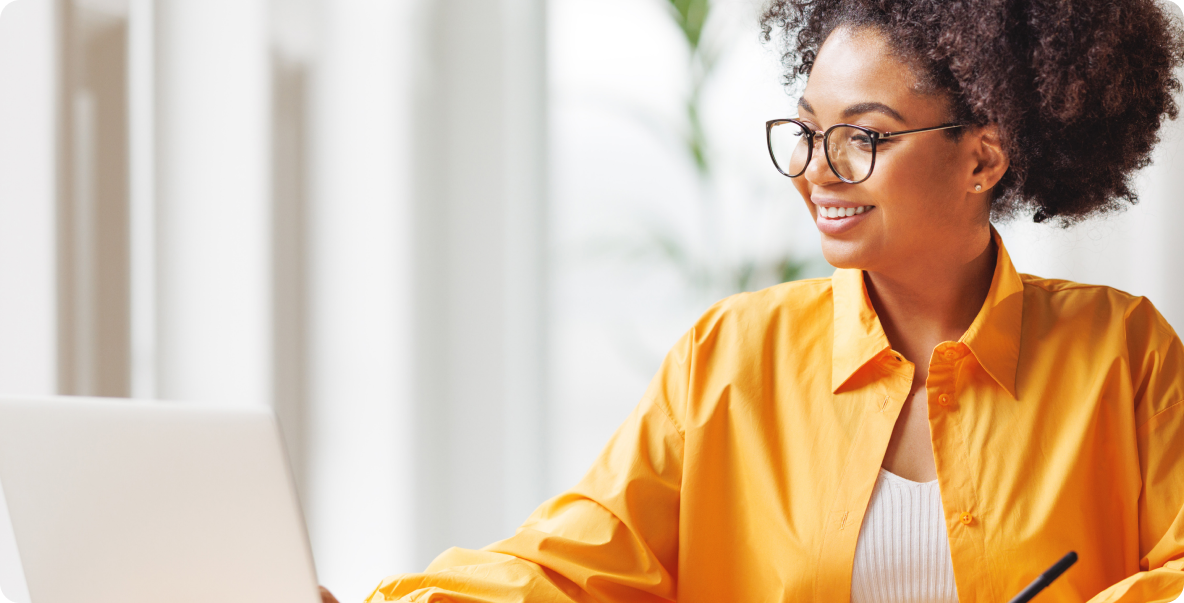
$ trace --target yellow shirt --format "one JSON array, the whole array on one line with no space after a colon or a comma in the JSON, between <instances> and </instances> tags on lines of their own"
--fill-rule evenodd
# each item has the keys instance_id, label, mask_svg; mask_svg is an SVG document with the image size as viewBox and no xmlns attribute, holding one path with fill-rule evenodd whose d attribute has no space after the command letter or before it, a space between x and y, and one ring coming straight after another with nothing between
<instances>
[{"instance_id":1,"label":"yellow shirt","mask_svg":"<svg viewBox=\"0 0 1184 603\"><path fill-rule=\"evenodd\" d=\"M915 365L892 350L865 291L861 271L839 269L832 278L795 282L728 298L708 311L670 352L640 403L578 485L539 507L514 536L478 551L449 549L422 574L394 576L380 584L369 601L460 602L731 602L848 601L857 536L895 422L909 392ZM1044 603L1173 601L1184 587L1184 353L1180 339L1148 301L1108 288L1018 275L999 239L999 254L990 292L977 318L959 341L937 345L926 384L932 442L960 603L1004 603L1071 549L1081 560L1036 599Z\"/></svg>"}]
</instances>

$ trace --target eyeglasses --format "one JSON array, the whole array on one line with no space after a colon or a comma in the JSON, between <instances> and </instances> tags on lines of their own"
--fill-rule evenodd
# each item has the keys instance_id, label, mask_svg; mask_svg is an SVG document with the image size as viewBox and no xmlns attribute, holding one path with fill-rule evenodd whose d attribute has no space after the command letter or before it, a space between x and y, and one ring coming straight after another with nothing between
<instances>
[{"instance_id":1,"label":"eyeglasses","mask_svg":"<svg viewBox=\"0 0 1184 603\"><path fill-rule=\"evenodd\" d=\"M774 164L780 173L791 178L799 177L805 172L812 158L817 138L822 136L826 159L833 173L844 182L851 184L859 184L869 179L875 166L877 149L880 142L910 134L959 128L964 125L946 125L929 128L895 132L880 133L865 127L847 124L837 124L827 129L824 133L815 131L796 119L774 119L766 123L768 149Z\"/></svg>"}]
</instances>

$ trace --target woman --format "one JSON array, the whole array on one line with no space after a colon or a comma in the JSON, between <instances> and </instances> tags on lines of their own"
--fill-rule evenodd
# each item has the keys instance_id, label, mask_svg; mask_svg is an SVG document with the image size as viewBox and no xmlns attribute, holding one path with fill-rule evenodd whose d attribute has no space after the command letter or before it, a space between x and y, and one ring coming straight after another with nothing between
<instances>
[{"instance_id":1,"label":"woman","mask_svg":"<svg viewBox=\"0 0 1184 603\"><path fill-rule=\"evenodd\" d=\"M369 600L436 601L1006 601L1067 551L1078 551L1081 560L1039 597L1042 602L1174 601L1184 585L1184 345L1148 301L1115 290L1019 275L990 219L1028 211L1038 220L1067 224L1135 202L1130 176L1147 163L1163 117L1176 118L1174 69L1184 63L1184 34L1152 0L774 0L763 13L766 36L784 39L791 77L809 76L795 118L769 122L769 145L777 169L791 178L821 232L823 254L838 269L831 278L790 283L724 300L708 311L674 347L639 405L578 486L541 506L513 537L478 551L449 549L423 573L390 577Z\"/></svg>"}]
</instances>

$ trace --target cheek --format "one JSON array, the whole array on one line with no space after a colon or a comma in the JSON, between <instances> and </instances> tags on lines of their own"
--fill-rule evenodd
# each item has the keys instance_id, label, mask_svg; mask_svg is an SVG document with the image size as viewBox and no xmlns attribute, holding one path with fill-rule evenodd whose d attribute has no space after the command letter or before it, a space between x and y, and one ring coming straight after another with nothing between
<instances>
[{"instance_id":1,"label":"cheek","mask_svg":"<svg viewBox=\"0 0 1184 603\"><path fill-rule=\"evenodd\" d=\"M883 212L879 216L893 231L892 224L913 224L926 213L927 204L924 196L926 188L924 174L919 173L906 162L885 162L878 164L872 178L865 185L870 196Z\"/></svg>"},{"instance_id":2,"label":"cheek","mask_svg":"<svg viewBox=\"0 0 1184 603\"><path fill-rule=\"evenodd\" d=\"M915 166L918 178L929 186L933 196L942 197L948 197L960 188L954 183L958 175L958 163L955 153L955 149L950 148L948 154L933 154L926 157Z\"/></svg>"},{"instance_id":3,"label":"cheek","mask_svg":"<svg viewBox=\"0 0 1184 603\"><path fill-rule=\"evenodd\" d=\"M900 153L878 164L873 178L882 177L876 184L887 205L889 203L897 216L941 220L941 216L957 208L958 187L956 183L957 172L954 161L949 155L944 156L934 153Z\"/></svg>"}]
</instances>

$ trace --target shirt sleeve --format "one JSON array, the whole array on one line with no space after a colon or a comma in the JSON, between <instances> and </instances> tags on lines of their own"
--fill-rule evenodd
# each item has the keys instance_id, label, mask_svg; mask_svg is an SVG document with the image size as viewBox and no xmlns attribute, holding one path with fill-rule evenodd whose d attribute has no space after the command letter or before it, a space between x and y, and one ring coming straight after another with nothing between
<instances>
[{"instance_id":1,"label":"shirt sleeve","mask_svg":"<svg viewBox=\"0 0 1184 603\"><path fill-rule=\"evenodd\" d=\"M1137 432L1142 488L1139 503L1141 570L1095 596L1089 603L1170 603L1178 600L1184 589L1184 349L1180 340L1158 313L1146 303L1147 309L1142 316L1137 312L1128 318L1128 334L1135 399L1135 413L1139 421Z\"/></svg>"},{"instance_id":2,"label":"shirt sleeve","mask_svg":"<svg viewBox=\"0 0 1184 603\"><path fill-rule=\"evenodd\" d=\"M512 537L478 550L450 549L435 559L424 573L393 576L383 581L366 601L373 603L383 601L493 603L582 603L596 601L658 602L676 599L680 489L682 481L684 432L679 421L685 407L693 337L688 333L671 351L637 407L614 435L583 480L574 488L542 504Z\"/></svg>"}]
</instances>

